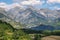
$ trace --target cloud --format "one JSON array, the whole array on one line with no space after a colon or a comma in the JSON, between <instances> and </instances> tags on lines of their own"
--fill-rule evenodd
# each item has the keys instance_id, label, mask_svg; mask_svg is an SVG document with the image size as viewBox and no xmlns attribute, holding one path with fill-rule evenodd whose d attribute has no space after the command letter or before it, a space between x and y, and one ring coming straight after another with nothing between
<instances>
[{"instance_id":1,"label":"cloud","mask_svg":"<svg viewBox=\"0 0 60 40\"><path fill-rule=\"evenodd\" d=\"M33 5L37 4L41 5L45 2L38 0L13 0L13 1L18 3L22 5Z\"/></svg>"},{"instance_id":2,"label":"cloud","mask_svg":"<svg viewBox=\"0 0 60 40\"><path fill-rule=\"evenodd\" d=\"M60 3L60 0L47 0L47 3Z\"/></svg>"},{"instance_id":3,"label":"cloud","mask_svg":"<svg viewBox=\"0 0 60 40\"><path fill-rule=\"evenodd\" d=\"M3 2L1 2L0 5L0 7L5 8L7 7L7 4Z\"/></svg>"},{"instance_id":4,"label":"cloud","mask_svg":"<svg viewBox=\"0 0 60 40\"><path fill-rule=\"evenodd\" d=\"M1 2L0 5L0 7L6 9L4 10L8 10L17 6L19 7L23 7L23 6L17 3L7 4L3 2Z\"/></svg>"},{"instance_id":5,"label":"cloud","mask_svg":"<svg viewBox=\"0 0 60 40\"><path fill-rule=\"evenodd\" d=\"M53 7L55 8L53 9L60 10L60 7L56 6Z\"/></svg>"},{"instance_id":6,"label":"cloud","mask_svg":"<svg viewBox=\"0 0 60 40\"><path fill-rule=\"evenodd\" d=\"M20 7L23 6L17 3L12 3L14 4L7 5L11 8L18 6Z\"/></svg>"},{"instance_id":7,"label":"cloud","mask_svg":"<svg viewBox=\"0 0 60 40\"><path fill-rule=\"evenodd\" d=\"M34 0L30 0L28 1L24 1L20 3L23 5L32 5L39 4L43 4L41 3L43 2Z\"/></svg>"}]
</instances>

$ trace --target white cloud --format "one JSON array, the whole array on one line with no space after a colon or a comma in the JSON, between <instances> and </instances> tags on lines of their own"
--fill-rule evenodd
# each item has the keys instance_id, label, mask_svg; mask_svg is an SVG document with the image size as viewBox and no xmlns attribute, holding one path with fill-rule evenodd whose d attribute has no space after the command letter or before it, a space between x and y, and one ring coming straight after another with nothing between
<instances>
[{"instance_id":1,"label":"white cloud","mask_svg":"<svg viewBox=\"0 0 60 40\"><path fill-rule=\"evenodd\" d=\"M60 0L47 0L47 3L60 3Z\"/></svg>"},{"instance_id":2,"label":"white cloud","mask_svg":"<svg viewBox=\"0 0 60 40\"><path fill-rule=\"evenodd\" d=\"M17 3L15 3L8 5L9 8L13 8L17 6L21 7L23 5L21 5Z\"/></svg>"},{"instance_id":3,"label":"white cloud","mask_svg":"<svg viewBox=\"0 0 60 40\"><path fill-rule=\"evenodd\" d=\"M38 4L42 4L42 2L40 1L32 0L34 1L29 0L31 1L24 1L20 3L23 5L33 5Z\"/></svg>"},{"instance_id":4,"label":"white cloud","mask_svg":"<svg viewBox=\"0 0 60 40\"><path fill-rule=\"evenodd\" d=\"M4 10L8 10L17 6L19 7L23 7L23 6L17 3L9 4L7 4L3 2L1 2L0 5L0 7L6 9Z\"/></svg>"},{"instance_id":5,"label":"white cloud","mask_svg":"<svg viewBox=\"0 0 60 40\"><path fill-rule=\"evenodd\" d=\"M2 2L0 3L0 7L5 8L7 7L7 4Z\"/></svg>"},{"instance_id":6,"label":"white cloud","mask_svg":"<svg viewBox=\"0 0 60 40\"><path fill-rule=\"evenodd\" d=\"M55 5L54 9L59 10L60 10L60 7L56 6Z\"/></svg>"},{"instance_id":7,"label":"white cloud","mask_svg":"<svg viewBox=\"0 0 60 40\"><path fill-rule=\"evenodd\" d=\"M7 9L10 9L16 6L20 6L24 7L26 5L34 5L32 6L39 5L40 6L41 5L45 2L44 1L36 0L12 0L15 1L11 4L7 4L3 2L0 3L0 7Z\"/></svg>"},{"instance_id":8,"label":"white cloud","mask_svg":"<svg viewBox=\"0 0 60 40\"><path fill-rule=\"evenodd\" d=\"M39 0L14 0L12 1L17 2L23 5L33 5L38 4L42 5L44 2Z\"/></svg>"}]
</instances>

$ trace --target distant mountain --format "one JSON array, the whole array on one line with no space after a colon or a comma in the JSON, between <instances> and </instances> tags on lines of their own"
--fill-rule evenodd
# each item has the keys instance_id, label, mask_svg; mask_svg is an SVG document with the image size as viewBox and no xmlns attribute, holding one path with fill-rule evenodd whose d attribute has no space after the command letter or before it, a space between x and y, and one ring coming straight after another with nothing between
<instances>
[{"instance_id":1,"label":"distant mountain","mask_svg":"<svg viewBox=\"0 0 60 40\"><path fill-rule=\"evenodd\" d=\"M2 17L4 15L5 16L5 19L4 20L8 21L7 19L9 19L10 21L14 21L15 22L15 25L19 25L19 26L17 26L18 29L20 25L19 23L23 24L24 26L23 28L31 28L31 27L36 27L42 24L44 24L44 25L52 25L52 26L55 25L56 22L58 22L57 20L58 20L58 18L60 18L60 12L58 12L57 10L50 10L50 9L40 9L40 10L38 10L32 7L28 7L28 8L21 8L20 6L16 6L12 8L7 11L4 10L3 8L0 8L0 14L1 16L0 17ZM2 14L4 14L2 15ZM12 24L12 23L11 23ZM16 24L17 23L17 24ZM16 26L15 27L16 27Z\"/></svg>"},{"instance_id":2,"label":"distant mountain","mask_svg":"<svg viewBox=\"0 0 60 40\"><path fill-rule=\"evenodd\" d=\"M44 25L42 24L36 27L32 27L29 29L36 30L58 30L56 28L50 25ZM59 27L59 29L60 29L60 28Z\"/></svg>"},{"instance_id":3,"label":"distant mountain","mask_svg":"<svg viewBox=\"0 0 60 40\"><path fill-rule=\"evenodd\" d=\"M27 26L28 27L40 25L40 22L45 23L42 21L46 21L46 20L45 16L37 12L34 8L30 7L26 9L20 9L19 7L15 7L15 8L9 10L8 12L10 15L8 16L12 17L12 19L16 21L17 22L19 22L23 24L26 24ZM15 14L14 15L14 13L15 13ZM11 15L12 15L13 16L11 16Z\"/></svg>"}]
</instances>

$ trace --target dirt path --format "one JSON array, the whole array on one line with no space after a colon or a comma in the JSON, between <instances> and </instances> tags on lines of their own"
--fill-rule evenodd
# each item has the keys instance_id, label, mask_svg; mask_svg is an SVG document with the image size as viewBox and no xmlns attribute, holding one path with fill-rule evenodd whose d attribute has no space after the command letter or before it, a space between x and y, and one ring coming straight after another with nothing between
<instances>
[{"instance_id":1,"label":"dirt path","mask_svg":"<svg viewBox=\"0 0 60 40\"><path fill-rule=\"evenodd\" d=\"M42 40L60 40L60 36L46 36L48 37L43 37Z\"/></svg>"}]
</instances>

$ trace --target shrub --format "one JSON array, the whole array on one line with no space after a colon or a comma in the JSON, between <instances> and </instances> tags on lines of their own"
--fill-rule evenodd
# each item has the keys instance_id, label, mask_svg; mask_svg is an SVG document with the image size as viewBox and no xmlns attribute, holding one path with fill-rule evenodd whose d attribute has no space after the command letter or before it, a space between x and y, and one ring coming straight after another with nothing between
<instances>
[{"instance_id":1,"label":"shrub","mask_svg":"<svg viewBox=\"0 0 60 40\"><path fill-rule=\"evenodd\" d=\"M56 35L60 36L60 30L54 30L52 33L52 35Z\"/></svg>"},{"instance_id":2,"label":"shrub","mask_svg":"<svg viewBox=\"0 0 60 40\"><path fill-rule=\"evenodd\" d=\"M42 35L36 34L34 40L41 40L41 36Z\"/></svg>"},{"instance_id":3,"label":"shrub","mask_svg":"<svg viewBox=\"0 0 60 40\"><path fill-rule=\"evenodd\" d=\"M47 36L51 35L51 31L47 30L46 30L42 32L45 36Z\"/></svg>"}]
</instances>

